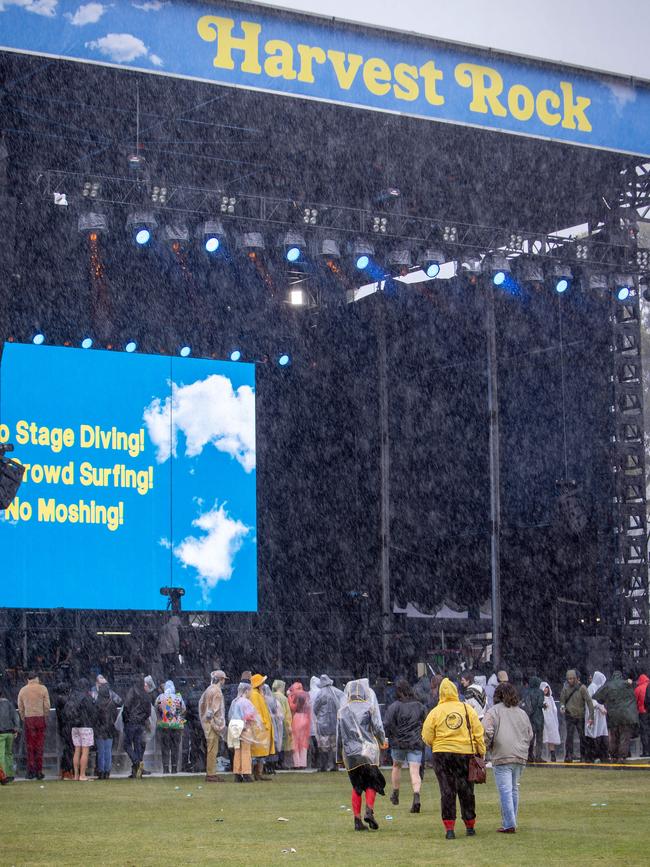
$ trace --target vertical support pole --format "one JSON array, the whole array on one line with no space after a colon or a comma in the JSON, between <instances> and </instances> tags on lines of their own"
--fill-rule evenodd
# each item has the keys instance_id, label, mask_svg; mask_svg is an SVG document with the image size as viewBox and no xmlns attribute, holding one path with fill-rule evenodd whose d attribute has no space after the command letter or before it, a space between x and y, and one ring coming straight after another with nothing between
<instances>
[{"instance_id":1,"label":"vertical support pole","mask_svg":"<svg viewBox=\"0 0 650 867\"><path fill-rule=\"evenodd\" d=\"M487 378L488 386L489 438L490 482L491 574L491 598L493 647L492 660L494 665L498 666L502 664L501 623L500 541L501 520L500 507L500 453L499 430L498 385L495 313L494 304L494 287L491 279L485 278L486 296Z\"/></svg>"},{"instance_id":2,"label":"vertical support pole","mask_svg":"<svg viewBox=\"0 0 650 867\"><path fill-rule=\"evenodd\" d=\"M380 460L380 565L382 612L382 660L385 666L388 661L391 627L390 558L390 447L389 424L389 395L385 313L383 305L379 304L377 315L377 331L379 382Z\"/></svg>"}]
</instances>

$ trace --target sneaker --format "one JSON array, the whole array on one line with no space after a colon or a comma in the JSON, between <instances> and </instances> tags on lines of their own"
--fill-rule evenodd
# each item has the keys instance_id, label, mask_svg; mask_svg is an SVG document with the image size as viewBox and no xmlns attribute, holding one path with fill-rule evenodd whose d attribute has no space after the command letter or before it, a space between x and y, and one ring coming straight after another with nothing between
<instances>
[{"instance_id":1,"label":"sneaker","mask_svg":"<svg viewBox=\"0 0 650 867\"><path fill-rule=\"evenodd\" d=\"M399 804L399 790L393 790L390 796L390 802L395 806Z\"/></svg>"},{"instance_id":2,"label":"sneaker","mask_svg":"<svg viewBox=\"0 0 650 867\"><path fill-rule=\"evenodd\" d=\"M497 829L497 832L500 833L512 834L516 833L516 829L514 827L508 828L504 828L502 827Z\"/></svg>"},{"instance_id":3,"label":"sneaker","mask_svg":"<svg viewBox=\"0 0 650 867\"><path fill-rule=\"evenodd\" d=\"M366 831L368 830L359 817L355 817L354 820L354 830L357 831Z\"/></svg>"},{"instance_id":4,"label":"sneaker","mask_svg":"<svg viewBox=\"0 0 650 867\"><path fill-rule=\"evenodd\" d=\"M454 839L456 838L454 829L450 829L446 831L445 839L450 840Z\"/></svg>"}]
</instances>

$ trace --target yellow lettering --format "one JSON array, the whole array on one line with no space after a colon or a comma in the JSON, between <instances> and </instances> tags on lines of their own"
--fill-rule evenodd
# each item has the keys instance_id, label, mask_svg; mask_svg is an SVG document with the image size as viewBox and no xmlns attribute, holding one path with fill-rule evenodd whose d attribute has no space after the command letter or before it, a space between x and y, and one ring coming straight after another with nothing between
<instances>
[{"instance_id":1,"label":"yellow lettering","mask_svg":"<svg viewBox=\"0 0 650 867\"><path fill-rule=\"evenodd\" d=\"M513 85L510 89L508 95L508 105L511 115L520 121L527 121L532 117L535 107L535 101L532 92L525 85Z\"/></svg>"},{"instance_id":2,"label":"yellow lettering","mask_svg":"<svg viewBox=\"0 0 650 867\"><path fill-rule=\"evenodd\" d=\"M380 96L386 95L390 90L391 72L390 68L386 62L379 58L370 58L365 63L363 69L363 79L367 89L371 93Z\"/></svg>"},{"instance_id":3,"label":"yellow lettering","mask_svg":"<svg viewBox=\"0 0 650 867\"><path fill-rule=\"evenodd\" d=\"M544 124L550 126L554 126L560 123L561 117L559 113L550 111L549 106L559 109L561 102L560 96L553 91L545 89L539 92L536 99L536 107L537 115Z\"/></svg>"},{"instance_id":4,"label":"yellow lettering","mask_svg":"<svg viewBox=\"0 0 650 867\"><path fill-rule=\"evenodd\" d=\"M399 63L395 66L394 73L396 83L393 87L395 97L407 101L412 101L417 99L419 95L419 86L417 82L418 76L418 72L417 67L404 63Z\"/></svg>"},{"instance_id":5,"label":"yellow lettering","mask_svg":"<svg viewBox=\"0 0 650 867\"><path fill-rule=\"evenodd\" d=\"M232 55L235 50L244 51L244 58L241 64L241 71L254 74L260 74L262 70L259 61L259 39L261 31L261 25L245 21L241 22L242 37L233 37L234 20L212 15L201 16L197 23L197 30L200 37L207 42L217 41L217 52L213 62L215 67L232 70L236 67Z\"/></svg>"},{"instance_id":6,"label":"yellow lettering","mask_svg":"<svg viewBox=\"0 0 650 867\"><path fill-rule=\"evenodd\" d=\"M336 50L328 50L327 55L333 68L340 87L345 90L350 89L363 62L363 56L355 54L345 54L344 52ZM346 58L348 65L346 69Z\"/></svg>"},{"instance_id":7,"label":"yellow lettering","mask_svg":"<svg viewBox=\"0 0 650 867\"><path fill-rule=\"evenodd\" d=\"M421 67L419 71L425 83L425 99L432 105L442 105L445 101L443 96L437 93L437 82L442 80L443 74L442 70L437 70L434 61L429 61Z\"/></svg>"},{"instance_id":8,"label":"yellow lettering","mask_svg":"<svg viewBox=\"0 0 650 867\"><path fill-rule=\"evenodd\" d=\"M292 80L296 78L296 72L293 66L294 55L292 46L287 42L280 40L268 40L264 46L265 52L269 55L264 64L264 71L270 77L276 78L280 77L288 80Z\"/></svg>"},{"instance_id":9,"label":"yellow lettering","mask_svg":"<svg viewBox=\"0 0 650 867\"><path fill-rule=\"evenodd\" d=\"M564 108L562 126L568 129L578 129L582 131L591 131L592 127L584 112L591 103L590 99L586 97L574 97L572 84L568 82L560 82L560 88L562 91L564 99Z\"/></svg>"},{"instance_id":10,"label":"yellow lettering","mask_svg":"<svg viewBox=\"0 0 650 867\"><path fill-rule=\"evenodd\" d=\"M16 425L16 440L19 444L23 445L29 443L29 427L28 422L24 420L19 420Z\"/></svg>"},{"instance_id":11,"label":"yellow lettering","mask_svg":"<svg viewBox=\"0 0 650 867\"><path fill-rule=\"evenodd\" d=\"M302 82L314 83L313 64L315 62L323 65L327 61L327 56L324 50L318 47L312 47L302 44L298 44L297 50L301 60L300 71L298 75L298 80Z\"/></svg>"},{"instance_id":12,"label":"yellow lettering","mask_svg":"<svg viewBox=\"0 0 650 867\"><path fill-rule=\"evenodd\" d=\"M455 73L455 78L458 84L463 87L472 87L472 100L469 106L471 111L487 114L489 109L494 116L507 117L507 110L499 101L498 97L503 92L503 80L500 74L492 68L470 63L461 63L456 66Z\"/></svg>"}]
</instances>

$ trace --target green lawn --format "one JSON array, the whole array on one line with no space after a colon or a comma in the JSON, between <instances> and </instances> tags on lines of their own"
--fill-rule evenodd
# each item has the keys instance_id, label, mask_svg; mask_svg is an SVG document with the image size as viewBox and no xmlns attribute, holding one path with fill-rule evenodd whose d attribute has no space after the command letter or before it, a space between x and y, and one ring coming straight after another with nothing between
<instances>
[{"instance_id":1,"label":"green lawn","mask_svg":"<svg viewBox=\"0 0 650 867\"><path fill-rule=\"evenodd\" d=\"M477 837L466 839L461 822L456 841L444 840L435 776L428 771L422 794L423 812L411 816L407 780L403 774L402 804L394 808L386 797L377 799L378 832L354 833L348 808L350 789L346 774L279 775L268 783L234 784L229 776L224 784L206 784L197 777L78 783L71 782L17 783L0 789L0 865L135 865L231 864L252 867L290 863L340 865L398 865L569 864L648 865L647 827L650 804L650 772L530 768L524 774L518 835L504 837L495 833L499 823L497 795L491 775L486 786L477 787ZM293 847L296 853L282 853Z\"/></svg>"}]
</instances>

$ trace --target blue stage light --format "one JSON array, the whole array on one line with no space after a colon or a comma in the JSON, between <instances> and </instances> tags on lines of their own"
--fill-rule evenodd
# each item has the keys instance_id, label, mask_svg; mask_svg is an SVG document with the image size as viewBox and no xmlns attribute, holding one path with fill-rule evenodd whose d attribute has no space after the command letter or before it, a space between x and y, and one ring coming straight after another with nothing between
<instances>
[{"instance_id":1,"label":"blue stage light","mask_svg":"<svg viewBox=\"0 0 650 867\"><path fill-rule=\"evenodd\" d=\"M205 239L205 248L208 253L212 253L216 252L219 248L220 244L219 238L212 236Z\"/></svg>"},{"instance_id":2,"label":"blue stage light","mask_svg":"<svg viewBox=\"0 0 650 867\"><path fill-rule=\"evenodd\" d=\"M569 287L569 282L567 278L562 278L557 281L555 288L557 293L564 293Z\"/></svg>"},{"instance_id":3,"label":"blue stage light","mask_svg":"<svg viewBox=\"0 0 650 867\"><path fill-rule=\"evenodd\" d=\"M242 354L240 350L236 349L230 353L230 360L234 362L236 362L240 360L242 356Z\"/></svg>"},{"instance_id":4,"label":"blue stage light","mask_svg":"<svg viewBox=\"0 0 650 867\"><path fill-rule=\"evenodd\" d=\"M189 346L185 345L179 350L179 355L182 357L188 357L191 353L191 349Z\"/></svg>"},{"instance_id":5,"label":"blue stage light","mask_svg":"<svg viewBox=\"0 0 650 867\"><path fill-rule=\"evenodd\" d=\"M287 249L286 254L286 259L290 262L296 262L300 258L301 252L299 247L294 246Z\"/></svg>"},{"instance_id":6,"label":"blue stage light","mask_svg":"<svg viewBox=\"0 0 650 867\"><path fill-rule=\"evenodd\" d=\"M278 358L278 365L282 367L288 366L291 360L289 355L285 353L286 354L281 354Z\"/></svg>"},{"instance_id":7,"label":"blue stage light","mask_svg":"<svg viewBox=\"0 0 650 867\"><path fill-rule=\"evenodd\" d=\"M437 262L432 262L427 265L425 272L429 278L433 278L437 277L440 271L440 264Z\"/></svg>"},{"instance_id":8,"label":"blue stage light","mask_svg":"<svg viewBox=\"0 0 650 867\"><path fill-rule=\"evenodd\" d=\"M89 349L93 346L93 342L92 338L88 337L87 337L82 340L81 344L81 348L85 349Z\"/></svg>"},{"instance_id":9,"label":"blue stage light","mask_svg":"<svg viewBox=\"0 0 650 867\"><path fill-rule=\"evenodd\" d=\"M44 343L45 339L44 335L42 333L38 333L34 335L33 339L33 343L36 345L40 345Z\"/></svg>"},{"instance_id":10,"label":"blue stage light","mask_svg":"<svg viewBox=\"0 0 650 867\"><path fill-rule=\"evenodd\" d=\"M627 286L622 286L617 289L617 297L619 301L626 301L630 294L630 288Z\"/></svg>"},{"instance_id":11,"label":"blue stage light","mask_svg":"<svg viewBox=\"0 0 650 867\"><path fill-rule=\"evenodd\" d=\"M135 341L129 341L125 346L125 351L128 353L132 353L136 351L137 347L137 345Z\"/></svg>"},{"instance_id":12,"label":"blue stage light","mask_svg":"<svg viewBox=\"0 0 650 867\"><path fill-rule=\"evenodd\" d=\"M136 243L141 246L148 244L151 238L151 233L149 229L142 227L136 231L135 238Z\"/></svg>"},{"instance_id":13,"label":"blue stage light","mask_svg":"<svg viewBox=\"0 0 650 867\"><path fill-rule=\"evenodd\" d=\"M368 256L364 254L360 256L356 259L356 268L360 270L365 270L369 266L370 260Z\"/></svg>"},{"instance_id":14,"label":"blue stage light","mask_svg":"<svg viewBox=\"0 0 650 867\"><path fill-rule=\"evenodd\" d=\"M506 276L504 271L499 271L494 274L493 278L493 282L495 286L500 286L505 282Z\"/></svg>"}]
</instances>

